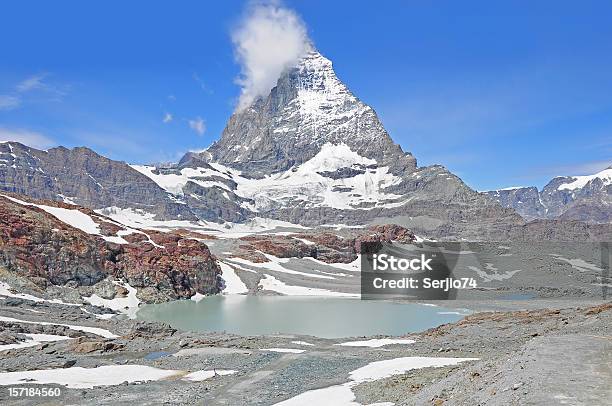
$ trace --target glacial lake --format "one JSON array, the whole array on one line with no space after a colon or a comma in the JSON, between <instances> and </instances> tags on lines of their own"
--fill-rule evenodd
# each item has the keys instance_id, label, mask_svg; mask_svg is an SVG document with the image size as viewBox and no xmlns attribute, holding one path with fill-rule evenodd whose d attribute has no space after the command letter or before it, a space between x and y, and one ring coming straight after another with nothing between
<instances>
[{"instance_id":1,"label":"glacial lake","mask_svg":"<svg viewBox=\"0 0 612 406\"><path fill-rule=\"evenodd\" d=\"M406 333L422 331L442 324L457 321L466 315L460 311L421 304L339 298L317 297L220 295L207 297L199 301L183 300L142 306L137 313L137 318L143 320L165 322L178 329L203 332L222 331L244 335L257 335L281 333L310 335L325 338L334 338L376 335L401 335Z\"/></svg>"}]
</instances>

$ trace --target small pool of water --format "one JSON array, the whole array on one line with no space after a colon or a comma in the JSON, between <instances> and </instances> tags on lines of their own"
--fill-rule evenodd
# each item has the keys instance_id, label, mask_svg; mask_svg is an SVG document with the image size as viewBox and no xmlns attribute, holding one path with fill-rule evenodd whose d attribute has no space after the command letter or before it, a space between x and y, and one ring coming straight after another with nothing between
<instances>
[{"instance_id":1,"label":"small pool of water","mask_svg":"<svg viewBox=\"0 0 612 406\"><path fill-rule=\"evenodd\" d=\"M421 331L443 324L460 320L464 315L454 313L445 308L420 304L338 298L275 296L218 295L204 298L199 302L184 300L142 306L136 316L143 320L165 322L178 329L203 332L224 331L244 335L258 335L279 333L312 335L324 338L333 338L375 335L401 335L407 333Z\"/></svg>"},{"instance_id":2,"label":"small pool of water","mask_svg":"<svg viewBox=\"0 0 612 406\"><path fill-rule=\"evenodd\" d=\"M143 357L146 360L154 360L168 356L172 355L173 354L169 352L159 351L155 351L157 352L153 352L149 353Z\"/></svg>"}]
</instances>

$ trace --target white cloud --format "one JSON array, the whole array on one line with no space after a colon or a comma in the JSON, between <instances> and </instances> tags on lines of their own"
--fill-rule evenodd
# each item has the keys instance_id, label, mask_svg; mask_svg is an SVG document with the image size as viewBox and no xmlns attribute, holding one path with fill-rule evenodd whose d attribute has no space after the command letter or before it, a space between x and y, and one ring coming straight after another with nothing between
<instances>
[{"instance_id":1,"label":"white cloud","mask_svg":"<svg viewBox=\"0 0 612 406\"><path fill-rule=\"evenodd\" d=\"M57 145L55 141L40 133L32 131L20 129L12 129L0 128L0 142L7 141L15 141L34 148L41 149L45 149Z\"/></svg>"},{"instance_id":2,"label":"white cloud","mask_svg":"<svg viewBox=\"0 0 612 406\"><path fill-rule=\"evenodd\" d=\"M163 123L168 123L172 121L173 119L173 115L171 113L167 112L164 115L163 119Z\"/></svg>"},{"instance_id":3,"label":"white cloud","mask_svg":"<svg viewBox=\"0 0 612 406\"><path fill-rule=\"evenodd\" d=\"M13 109L17 107L21 104L21 100L19 97L8 95L0 95L0 110L9 110Z\"/></svg>"},{"instance_id":4,"label":"white cloud","mask_svg":"<svg viewBox=\"0 0 612 406\"><path fill-rule=\"evenodd\" d=\"M36 91L44 92L47 96L47 99L51 101L61 101L66 94L69 87L65 85L61 86L52 86L42 81L49 75L46 73L41 73L29 77L20 82L15 85L15 90L9 94L0 95L0 110L11 110L19 107L22 103L27 102L30 97L26 94L29 92Z\"/></svg>"},{"instance_id":5,"label":"white cloud","mask_svg":"<svg viewBox=\"0 0 612 406\"><path fill-rule=\"evenodd\" d=\"M202 135L205 133L206 129L205 121L200 117L199 116L194 119L188 121L189 123L190 128L200 135Z\"/></svg>"},{"instance_id":6,"label":"white cloud","mask_svg":"<svg viewBox=\"0 0 612 406\"><path fill-rule=\"evenodd\" d=\"M17 93L24 95L31 92L45 95L44 97L49 101L61 101L68 93L71 86L66 84L48 83L47 78L51 75L48 73L40 73L31 76L18 83L15 87Z\"/></svg>"},{"instance_id":7,"label":"white cloud","mask_svg":"<svg viewBox=\"0 0 612 406\"><path fill-rule=\"evenodd\" d=\"M276 2L263 4L259 3L251 6L238 26L232 33L232 39L235 49L235 55L241 66L241 75L236 81L242 87L237 109L245 108L259 96L265 96L275 85L283 70L295 64L298 60L310 47L310 42L305 25L295 12L281 6Z\"/></svg>"},{"instance_id":8,"label":"white cloud","mask_svg":"<svg viewBox=\"0 0 612 406\"><path fill-rule=\"evenodd\" d=\"M27 92L32 90L41 89L45 89L48 87L43 83L43 79L47 76L46 72L41 74L37 74L25 79L16 86L17 90L20 92Z\"/></svg>"}]
</instances>

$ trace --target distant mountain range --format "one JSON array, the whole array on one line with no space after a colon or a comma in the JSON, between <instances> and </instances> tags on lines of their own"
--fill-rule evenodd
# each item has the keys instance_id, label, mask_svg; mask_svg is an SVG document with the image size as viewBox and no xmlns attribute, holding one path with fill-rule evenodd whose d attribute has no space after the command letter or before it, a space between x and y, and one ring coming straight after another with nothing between
<instances>
[{"instance_id":1,"label":"distant mountain range","mask_svg":"<svg viewBox=\"0 0 612 406\"><path fill-rule=\"evenodd\" d=\"M612 165L604 170L592 175L582 176L569 176L555 177L540 191L535 187L517 187L485 192L489 196L498 201L502 206L516 210L520 215L527 219L548 219L557 218L567 220L575 220L598 223L607 223L612 222Z\"/></svg>"},{"instance_id":2,"label":"distant mountain range","mask_svg":"<svg viewBox=\"0 0 612 406\"><path fill-rule=\"evenodd\" d=\"M362 102L337 78L330 61L316 51L310 51L292 68L285 71L267 97L257 99L249 106L233 114L219 140L203 152L188 152L178 163L161 166L130 165L105 158L86 148L38 150L13 142L0 143L0 189L41 199L50 199L87 207L109 215L165 221L200 221L220 223L242 223L262 218L309 226L359 226L371 223L396 223L407 227L422 235L437 237L505 239L511 236L544 235L552 228L557 236L570 238L580 225L541 221L526 227L524 218L559 218L594 222L609 221L610 184L596 179L584 182L578 178L557 178L556 195L546 188L540 194L534 189L477 193L441 165L418 167L415 158L392 141L373 109ZM569 195L575 203L566 209ZM574 181L581 186L564 189Z\"/></svg>"}]
</instances>

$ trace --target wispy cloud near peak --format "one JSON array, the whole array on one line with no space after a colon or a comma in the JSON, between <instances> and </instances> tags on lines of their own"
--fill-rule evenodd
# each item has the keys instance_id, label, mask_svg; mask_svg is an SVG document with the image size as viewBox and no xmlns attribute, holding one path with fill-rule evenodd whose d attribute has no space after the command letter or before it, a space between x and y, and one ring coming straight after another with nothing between
<instances>
[{"instance_id":1,"label":"wispy cloud near peak","mask_svg":"<svg viewBox=\"0 0 612 406\"><path fill-rule=\"evenodd\" d=\"M29 77L18 83L16 87L17 91L22 93L34 90L41 89L46 89L47 85L43 81L47 74L42 72L41 74L37 74Z\"/></svg>"},{"instance_id":2,"label":"wispy cloud near peak","mask_svg":"<svg viewBox=\"0 0 612 406\"><path fill-rule=\"evenodd\" d=\"M241 87L241 93L238 105L239 110L245 108L258 97L266 95L275 85L283 70L295 64L298 60L309 48L311 43L308 37L306 26L295 12L282 6L279 1L278 2L252 3L238 26L232 33L232 40L234 45L236 58L241 66L241 75L236 81Z\"/></svg>"},{"instance_id":3,"label":"wispy cloud near peak","mask_svg":"<svg viewBox=\"0 0 612 406\"><path fill-rule=\"evenodd\" d=\"M190 128L194 131L199 135L201 136L205 133L206 129L206 125L204 120L200 117L199 116L194 119L188 121Z\"/></svg>"}]
</instances>

